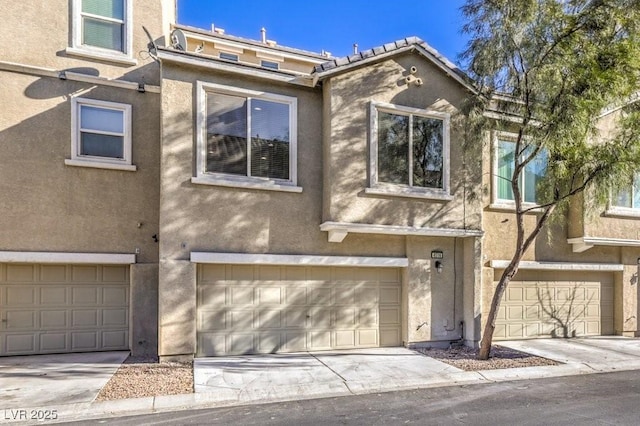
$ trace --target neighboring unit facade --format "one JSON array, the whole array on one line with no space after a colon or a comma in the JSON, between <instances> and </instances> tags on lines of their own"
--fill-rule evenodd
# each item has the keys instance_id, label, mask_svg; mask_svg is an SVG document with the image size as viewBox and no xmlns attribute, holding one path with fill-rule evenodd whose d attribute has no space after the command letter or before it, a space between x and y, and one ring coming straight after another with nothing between
<instances>
[{"instance_id":1,"label":"neighboring unit facade","mask_svg":"<svg viewBox=\"0 0 640 426\"><path fill-rule=\"evenodd\" d=\"M3 160L0 213L0 355L124 349L168 359L223 355L419 345L477 344L494 286L513 250L515 234L513 207L508 191L493 178L508 172L510 134L493 131L484 147L463 149L465 125L461 109L476 90L456 67L423 42L412 37L339 59L285 47L266 39L256 41L175 25L174 2L113 0L102 3L58 0L61 19L45 19L40 6L9 6L8 23L18 29L25 22L44 30L24 39L30 44L0 57L4 104L13 106L0 117L0 156ZM565 222L540 235L506 294L496 331L496 339L575 335L637 334L637 275L640 244L633 192L604 214L589 214L580 199L572 207ZM614 125L616 111L603 115L603 128ZM143 25L157 44L150 46ZM37 172L47 167L47 179Z\"/></svg>"},{"instance_id":2,"label":"neighboring unit facade","mask_svg":"<svg viewBox=\"0 0 640 426\"><path fill-rule=\"evenodd\" d=\"M75 0L51 0L3 3L3 28L19 42L5 45L0 56L0 76L3 111L0 117L0 199L0 355L129 349L138 356L157 353L157 289L158 245L153 236L158 234L160 146L160 68L147 53L147 40L142 24L155 34L169 32L169 23L174 20L173 9L155 0L117 0L98 2Z\"/></svg>"}]
</instances>

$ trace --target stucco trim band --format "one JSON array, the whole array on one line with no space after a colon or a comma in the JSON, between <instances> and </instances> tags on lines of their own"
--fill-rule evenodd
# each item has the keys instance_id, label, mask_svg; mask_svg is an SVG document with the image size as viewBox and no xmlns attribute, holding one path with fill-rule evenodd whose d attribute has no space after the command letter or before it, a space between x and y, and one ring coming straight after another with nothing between
<instances>
[{"instance_id":1,"label":"stucco trim band","mask_svg":"<svg viewBox=\"0 0 640 426\"><path fill-rule=\"evenodd\" d=\"M136 264L136 254L98 253L75 253L53 252L30 252L8 251L0 251L0 263L54 263L58 264L62 263L77 264Z\"/></svg>"},{"instance_id":2,"label":"stucco trim band","mask_svg":"<svg viewBox=\"0 0 640 426\"><path fill-rule=\"evenodd\" d=\"M386 267L395 268L408 266L408 258L386 257L339 256L295 255L257 254L235 253L201 252L191 252L190 259L192 263L223 264L258 264L288 266L341 266L364 267Z\"/></svg>"},{"instance_id":3,"label":"stucco trim band","mask_svg":"<svg viewBox=\"0 0 640 426\"><path fill-rule=\"evenodd\" d=\"M321 231L329 232L329 242L342 242L348 233L380 234L391 235L405 235L435 237L479 237L483 236L484 232L480 230L448 228L438 228L416 227L389 225L363 224L357 223L329 222L325 222L320 225Z\"/></svg>"},{"instance_id":4,"label":"stucco trim band","mask_svg":"<svg viewBox=\"0 0 640 426\"><path fill-rule=\"evenodd\" d=\"M607 238L599 237L586 237L571 238L566 241L573 246L573 252L580 253L585 251L595 246L613 246L636 247L640 247L640 240Z\"/></svg>"},{"instance_id":5,"label":"stucco trim band","mask_svg":"<svg viewBox=\"0 0 640 426\"><path fill-rule=\"evenodd\" d=\"M103 77L90 75L64 70L60 71L52 69L3 61L0 61L0 70L44 77L56 78L101 85L139 91L143 88L145 92L160 93L160 87L158 86L144 84L143 86L136 82L116 79L111 79Z\"/></svg>"},{"instance_id":6,"label":"stucco trim band","mask_svg":"<svg viewBox=\"0 0 640 426\"><path fill-rule=\"evenodd\" d=\"M552 262L521 261L519 265L519 269L538 270L569 271L588 271L611 272L624 271L624 265L620 264L607 264L585 263ZM511 261L508 260L490 260L490 266L495 269L505 269Z\"/></svg>"}]
</instances>

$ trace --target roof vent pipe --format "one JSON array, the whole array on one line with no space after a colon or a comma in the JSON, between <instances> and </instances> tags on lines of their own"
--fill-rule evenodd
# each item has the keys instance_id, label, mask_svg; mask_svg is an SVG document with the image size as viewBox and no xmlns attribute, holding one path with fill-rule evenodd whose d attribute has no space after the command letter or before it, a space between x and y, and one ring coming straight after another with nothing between
<instances>
[{"instance_id":1,"label":"roof vent pipe","mask_svg":"<svg viewBox=\"0 0 640 426\"><path fill-rule=\"evenodd\" d=\"M263 44L265 44L267 43L266 34L266 30L263 26L260 31L261 33L261 40Z\"/></svg>"},{"instance_id":2,"label":"roof vent pipe","mask_svg":"<svg viewBox=\"0 0 640 426\"><path fill-rule=\"evenodd\" d=\"M353 55L358 54L358 45L359 44L355 43L353 45Z\"/></svg>"}]
</instances>

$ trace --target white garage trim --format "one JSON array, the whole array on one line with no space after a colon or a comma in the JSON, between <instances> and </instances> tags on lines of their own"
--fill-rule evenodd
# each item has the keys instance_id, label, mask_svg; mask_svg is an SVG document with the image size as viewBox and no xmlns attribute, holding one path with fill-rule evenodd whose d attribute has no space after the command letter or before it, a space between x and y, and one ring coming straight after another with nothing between
<instances>
[{"instance_id":1,"label":"white garage trim","mask_svg":"<svg viewBox=\"0 0 640 426\"><path fill-rule=\"evenodd\" d=\"M0 263L49 263L88 264L136 264L136 254L94 253L37 252L0 251Z\"/></svg>"},{"instance_id":2,"label":"white garage trim","mask_svg":"<svg viewBox=\"0 0 640 426\"><path fill-rule=\"evenodd\" d=\"M367 267L386 267L395 268L408 266L408 259L397 257L372 257L350 256L331 256L256 254L234 253L200 252L191 252L190 261L196 263L221 264L258 264L292 266L344 266Z\"/></svg>"},{"instance_id":3,"label":"white garage trim","mask_svg":"<svg viewBox=\"0 0 640 426\"><path fill-rule=\"evenodd\" d=\"M620 264L607 264L585 263L552 262L521 261L519 265L519 269L539 270L570 271L594 271L611 272L624 271L624 265ZM509 265L510 261L506 260L493 260L489 262L491 267L497 269L504 269Z\"/></svg>"}]
</instances>

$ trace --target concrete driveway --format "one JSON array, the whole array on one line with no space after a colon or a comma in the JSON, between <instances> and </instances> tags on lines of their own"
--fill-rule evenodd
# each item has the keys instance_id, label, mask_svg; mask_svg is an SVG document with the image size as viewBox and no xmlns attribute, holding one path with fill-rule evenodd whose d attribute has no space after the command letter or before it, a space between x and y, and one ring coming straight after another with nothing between
<instances>
[{"instance_id":1,"label":"concrete driveway","mask_svg":"<svg viewBox=\"0 0 640 426\"><path fill-rule=\"evenodd\" d=\"M105 352L70 354L19 356L0 358L0 399L3 407L21 408L90 402L94 400L101 389L108 381L127 357L129 352Z\"/></svg>"}]
</instances>

